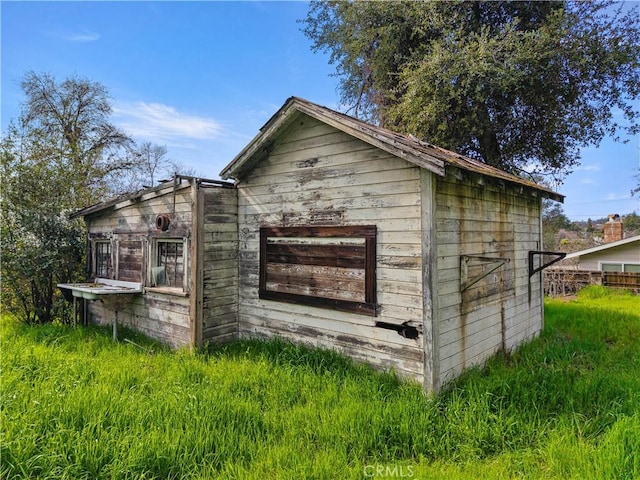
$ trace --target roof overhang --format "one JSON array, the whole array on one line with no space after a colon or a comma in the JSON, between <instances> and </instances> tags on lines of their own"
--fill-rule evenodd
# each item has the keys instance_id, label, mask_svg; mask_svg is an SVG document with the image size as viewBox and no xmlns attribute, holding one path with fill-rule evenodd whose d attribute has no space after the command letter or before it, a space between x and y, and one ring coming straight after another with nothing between
<instances>
[{"instance_id":1,"label":"roof overhang","mask_svg":"<svg viewBox=\"0 0 640 480\"><path fill-rule=\"evenodd\" d=\"M126 194L86 207L71 214L70 219L85 217L111 210L116 210L146 200L164 195L187 188L193 183L200 185L209 185L218 186L224 188L233 188L236 186L232 183L183 175L176 175L173 179L164 181L153 187L142 189L135 192Z\"/></svg>"},{"instance_id":2,"label":"roof overhang","mask_svg":"<svg viewBox=\"0 0 640 480\"><path fill-rule=\"evenodd\" d=\"M259 134L220 172L220 177L224 179L241 179L262 159L277 136L289 125L299 112L307 115L391 154L434 172L444 177L445 162L439 159L408 145L402 145L404 137L395 133L396 139L389 136L386 130L384 134L376 133L377 127L370 125L348 116L311 103L296 97L291 97L271 118L260 130Z\"/></svg>"},{"instance_id":3,"label":"roof overhang","mask_svg":"<svg viewBox=\"0 0 640 480\"><path fill-rule=\"evenodd\" d=\"M640 242L640 234L635 236L629 237L624 239L608 243L580 251L567 254L566 259L576 258L595 253L602 251L636 242Z\"/></svg>"},{"instance_id":4,"label":"roof overhang","mask_svg":"<svg viewBox=\"0 0 640 480\"><path fill-rule=\"evenodd\" d=\"M267 156L273 143L300 114L307 115L395 156L441 176L445 175L447 167L454 167L473 172L533 190L543 197L563 202L564 196L533 182L508 173L475 160L422 141L412 136L402 135L383 128L372 125L352 117L318 105L297 97L290 97L285 103L268 121L251 141L220 173L220 177L224 179L232 178L238 181L242 180L261 160Z\"/></svg>"}]
</instances>

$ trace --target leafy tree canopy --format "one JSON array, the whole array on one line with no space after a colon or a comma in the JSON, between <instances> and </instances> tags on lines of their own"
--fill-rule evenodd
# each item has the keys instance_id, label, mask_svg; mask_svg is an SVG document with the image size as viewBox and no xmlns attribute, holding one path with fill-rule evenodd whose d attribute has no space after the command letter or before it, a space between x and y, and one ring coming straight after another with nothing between
<instances>
[{"instance_id":1,"label":"leafy tree canopy","mask_svg":"<svg viewBox=\"0 0 640 480\"><path fill-rule=\"evenodd\" d=\"M7 136L17 137L19 145L18 160L23 163L33 163L46 162L59 173L66 173L66 177L59 180L66 182L70 207L79 208L118 192L116 179L133 168L130 152L133 142L126 134L110 123L111 106L106 88L101 84L85 78L73 76L59 82L47 73L27 72L20 83L26 96L17 128L11 130Z\"/></svg>"},{"instance_id":2,"label":"leafy tree canopy","mask_svg":"<svg viewBox=\"0 0 640 480\"><path fill-rule=\"evenodd\" d=\"M624 133L636 134L640 131L638 101L640 90L640 25L637 7L625 10L611 2L533 2L372 2L314 1L303 24L303 31L313 42L313 50L330 52L330 63L335 64L343 103L350 105L358 116L395 130L410 134L514 173L534 167L540 173L562 175L578 164L580 147L598 144L606 136L617 138Z\"/></svg>"},{"instance_id":3,"label":"leafy tree canopy","mask_svg":"<svg viewBox=\"0 0 640 480\"><path fill-rule=\"evenodd\" d=\"M12 123L0 142L0 179L2 186L0 201L0 237L2 248L3 307L28 322L47 322L58 316L66 307L57 294L56 283L82 278L85 239L83 221L69 219L69 214L76 209L89 205L117 192L118 178L125 176L133 167L130 153L132 141L108 121L111 110L106 90L102 85L85 79L73 77L58 83L51 75L30 72L23 77L22 86L26 96L22 113L16 124Z\"/></svg>"}]
</instances>

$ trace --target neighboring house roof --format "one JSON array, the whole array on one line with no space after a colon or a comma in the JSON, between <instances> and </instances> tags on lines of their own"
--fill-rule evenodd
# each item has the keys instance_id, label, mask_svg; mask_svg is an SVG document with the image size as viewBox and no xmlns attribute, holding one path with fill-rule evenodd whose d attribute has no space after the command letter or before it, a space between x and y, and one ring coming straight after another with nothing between
<instances>
[{"instance_id":1,"label":"neighboring house roof","mask_svg":"<svg viewBox=\"0 0 640 480\"><path fill-rule=\"evenodd\" d=\"M640 242L640 234L635 236L629 237L624 239L608 243L587 249L567 254L566 259L576 258L594 253L600 252L606 250L624 245L635 242Z\"/></svg>"},{"instance_id":2,"label":"neighboring house roof","mask_svg":"<svg viewBox=\"0 0 640 480\"><path fill-rule=\"evenodd\" d=\"M543 196L560 202L564 201L564 196L528 180L510 174L481 162L420 140L413 136L402 135L383 128L372 125L357 119L297 97L290 97L260 130L258 135L223 169L219 176L224 179L241 179L259 162L267 155L271 145L278 136L290 123L297 112L301 112L409 162L433 172L444 177L446 166L453 166L536 190Z\"/></svg>"}]
</instances>

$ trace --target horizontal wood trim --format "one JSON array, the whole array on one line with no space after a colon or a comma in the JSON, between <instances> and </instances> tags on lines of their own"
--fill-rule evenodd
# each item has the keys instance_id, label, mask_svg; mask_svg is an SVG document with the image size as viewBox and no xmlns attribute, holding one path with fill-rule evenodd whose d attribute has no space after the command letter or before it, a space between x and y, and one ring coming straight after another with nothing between
<instances>
[{"instance_id":1,"label":"horizontal wood trim","mask_svg":"<svg viewBox=\"0 0 640 480\"><path fill-rule=\"evenodd\" d=\"M301 282L297 284L292 282L288 283L279 283L269 281L266 286L267 290L282 293L288 293L334 299L360 302L364 302L364 282L360 285L351 286L351 288L339 288L340 286L336 285L329 288L325 288L316 285L312 286L307 285ZM359 287L356 291L353 287ZM349 287L343 284L342 286Z\"/></svg>"},{"instance_id":2,"label":"horizontal wood trim","mask_svg":"<svg viewBox=\"0 0 640 480\"><path fill-rule=\"evenodd\" d=\"M297 276L309 276L313 275L313 277L322 280L330 280L338 282L347 280L364 281L365 275L364 268L359 269L325 266L302 265L282 264L268 264L268 273L271 279L271 275L299 277Z\"/></svg>"},{"instance_id":3,"label":"horizontal wood trim","mask_svg":"<svg viewBox=\"0 0 640 480\"><path fill-rule=\"evenodd\" d=\"M373 303L356 302L322 297L319 297L272 291L264 289L259 289L259 298L266 300L272 300L290 303L303 304L311 306L361 314L365 315L376 316L377 310L377 305Z\"/></svg>"},{"instance_id":4,"label":"horizontal wood trim","mask_svg":"<svg viewBox=\"0 0 640 480\"><path fill-rule=\"evenodd\" d=\"M376 234L376 225L356 225L354 226L317 226L311 227L307 226L287 227L261 227L261 234L270 237L306 237L319 238L342 237L356 237L375 238Z\"/></svg>"},{"instance_id":5,"label":"horizontal wood trim","mask_svg":"<svg viewBox=\"0 0 640 480\"><path fill-rule=\"evenodd\" d=\"M308 265L338 267L360 269L365 268L365 246L323 245L279 244L267 243L267 263L274 263Z\"/></svg>"}]
</instances>

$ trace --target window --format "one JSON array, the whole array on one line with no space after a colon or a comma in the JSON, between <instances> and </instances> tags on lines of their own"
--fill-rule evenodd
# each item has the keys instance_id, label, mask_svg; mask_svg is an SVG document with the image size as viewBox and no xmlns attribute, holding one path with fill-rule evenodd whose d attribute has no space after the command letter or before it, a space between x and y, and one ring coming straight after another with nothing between
<instances>
[{"instance_id":1,"label":"window","mask_svg":"<svg viewBox=\"0 0 640 480\"><path fill-rule=\"evenodd\" d=\"M158 239L155 243L155 250L153 253L153 261L151 269L151 282L152 286L177 288L183 289L185 278L185 249L183 239Z\"/></svg>"},{"instance_id":2,"label":"window","mask_svg":"<svg viewBox=\"0 0 640 480\"><path fill-rule=\"evenodd\" d=\"M95 260L94 269L95 276L101 278L112 278L113 269L112 271L111 245L110 241L96 241L94 244L94 256Z\"/></svg>"},{"instance_id":3,"label":"window","mask_svg":"<svg viewBox=\"0 0 640 480\"><path fill-rule=\"evenodd\" d=\"M604 272L621 272L623 271L622 264L617 263L602 263L601 266L601 270Z\"/></svg>"},{"instance_id":4,"label":"window","mask_svg":"<svg viewBox=\"0 0 640 480\"><path fill-rule=\"evenodd\" d=\"M606 272L615 272L636 273L640 272L640 264L622 263L604 263L600 263L601 271Z\"/></svg>"},{"instance_id":5,"label":"window","mask_svg":"<svg viewBox=\"0 0 640 480\"><path fill-rule=\"evenodd\" d=\"M261 227L260 232L260 265L259 296L263 299L308 305L375 316L377 311L376 296L376 226L345 226L341 227Z\"/></svg>"}]
</instances>

